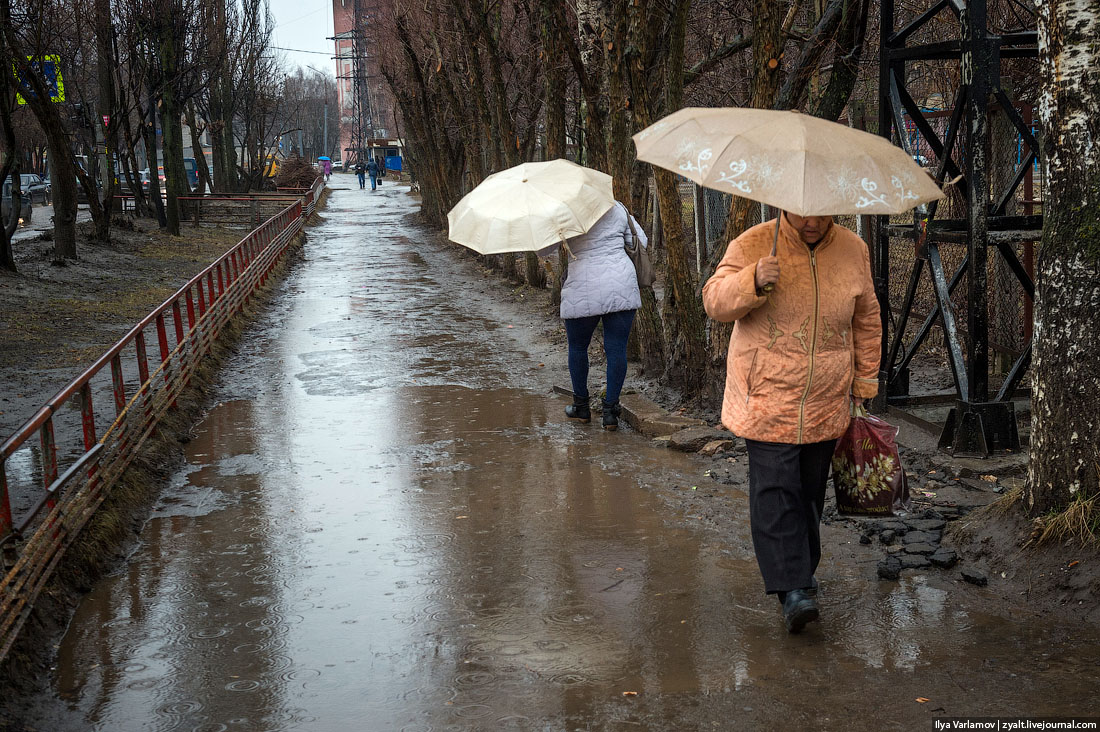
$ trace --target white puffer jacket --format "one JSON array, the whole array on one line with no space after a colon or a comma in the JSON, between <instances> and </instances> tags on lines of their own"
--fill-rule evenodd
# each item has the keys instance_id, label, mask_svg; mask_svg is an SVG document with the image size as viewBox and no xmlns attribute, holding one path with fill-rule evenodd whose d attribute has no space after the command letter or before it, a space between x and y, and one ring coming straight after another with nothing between
<instances>
[{"instance_id":1,"label":"white puffer jacket","mask_svg":"<svg viewBox=\"0 0 1100 732\"><path fill-rule=\"evenodd\" d=\"M626 207L617 203L595 223L587 233L566 240L576 259L569 259L567 278L562 288L560 314L563 319L586 317L627 310L636 310L642 305L635 268L624 248L631 235ZM640 224L634 218L634 225L642 246L648 248L648 240Z\"/></svg>"}]
</instances>

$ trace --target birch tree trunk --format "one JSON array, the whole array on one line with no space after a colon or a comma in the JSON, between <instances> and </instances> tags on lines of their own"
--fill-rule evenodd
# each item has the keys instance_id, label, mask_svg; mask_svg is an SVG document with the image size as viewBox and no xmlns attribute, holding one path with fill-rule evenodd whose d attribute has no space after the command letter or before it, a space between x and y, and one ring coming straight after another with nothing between
<instances>
[{"instance_id":1,"label":"birch tree trunk","mask_svg":"<svg viewBox=\"0 0 1100 732\"><path fill-rule=\"evenodd\" d=\"M1032 514L1062 509L1077 498L1091 498L1097 493L1100 452L1100 322L1096 315L1100 310L1100 120L1095 111L1100 105L1100 6L1096 0L1040 0L1037 4L1042 91L1040 106L1045 164L1048 173L1042 243L1038 259L1032 375L1032 426L1026 504Z\"/></svg>"}]
</instances>

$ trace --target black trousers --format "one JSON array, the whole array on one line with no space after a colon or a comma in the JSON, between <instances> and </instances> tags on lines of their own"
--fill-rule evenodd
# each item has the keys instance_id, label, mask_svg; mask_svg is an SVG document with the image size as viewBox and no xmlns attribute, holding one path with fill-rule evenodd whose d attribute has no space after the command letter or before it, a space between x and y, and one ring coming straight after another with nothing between
<instances>
[{"instance_id":1,"label":"black trousers","mask_svg":"<svg viewBox=\"0 0 1100 732\"><path fill-rule=\"evenodd\" d=\"M756 556L766 590L769 594L809 588L821 557L820 538L820 519L824 503L827 481L836 440L801 445L761 442L746 439L749 461L749 487L751 532Z\"/></svg>"}]
</instances>

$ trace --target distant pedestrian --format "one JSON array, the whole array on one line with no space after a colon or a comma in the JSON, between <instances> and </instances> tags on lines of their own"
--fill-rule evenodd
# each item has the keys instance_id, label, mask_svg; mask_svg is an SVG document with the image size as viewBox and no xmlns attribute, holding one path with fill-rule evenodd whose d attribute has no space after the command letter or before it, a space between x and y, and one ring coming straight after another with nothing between
<instances>
[{"instance_id":1,"label":"distant pedestrian","mask_svg":"<svg viewBox=\"0 0 1100 732\"><path fill-rule=\"evenodd\" d=\"M367 164L367 171L370 177L371 187L372 191L376 190L378 182L379 172L379 167L377 161L372 157Z\"/></svg>"},{"instance_id":2,"label":"distant pedestrian","mask_svg":"<svg viewBox=\"0 0 1100 732\"><path fill-rule=\"evenodd\" d=\"M574 397L573 404L566 407L566 416L585 422L591 421L590 399L587 380L589 371L588 349L597 324L603 322L603 338L606 357L606 390L603 402L602 424L606 430L616 430L621 412L620 396L627 372L627 343L636 311L642 304L635 266L625 251L625 244L632 238L632 227L643 247L649 245L645 233L622 204L616 204L584 234L569 239L567 243L575 259L569 261L566 279L562 286L560 314L564 321L568 344L568 364Z\"/></svg>"},{"instance_id":3,"label":"distant pedestrian","mask_svg":"<svg viewBox=\"0 0 1100 732\"><path fill-rule=\"evenodd\" d=\"M323 160L322 163L322 169L324 177L326 182L328 181L331 174L332 166L331 160Z\"/></svg>"},{"instance_id":4,"label":"distant pedestrian","mask_svg":"<svg viewBox=\"0 0 1100 732\"><path fill-rule=\"evenodd\" d=\"M365 179L367 168L360 160L356 165L354 169L357 175L360 187L360 189L365 189ZM373 177L372 179L372 190L373 188Z\"/></svg>"},{"instance_id":5,"label":"distant pedestrian","mask_svg":"<svg viewBox=\"0 0 1100 732\"><path fill-rule=\"evenodd\" d=\"M721 422L744 440L748 451L750 530L766 593L778 596L788 632L796 633L818 618L816 570L821 557L820 524L834 444L850 425L851 403L876 396L881 336L880 312L872 281L868 247L855 233L833 222L830 216L798 216L785 212L781 218L776 255L770 254L777 224L773 221L754 226L733 240L702 293L706 313L718 322L735 322L729 348Z\"/></svg>"}]
</instances>

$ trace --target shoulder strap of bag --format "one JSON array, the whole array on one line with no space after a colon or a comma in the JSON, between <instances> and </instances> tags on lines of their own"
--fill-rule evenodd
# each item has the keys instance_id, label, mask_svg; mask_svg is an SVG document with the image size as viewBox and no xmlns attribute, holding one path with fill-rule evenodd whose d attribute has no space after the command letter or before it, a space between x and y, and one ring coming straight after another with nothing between
<instances>
[{"instance_id":1,"label":"shoulder strap of bag","mask_svg":"<svg viewBox=\"0 0 1100 732\"><path fill-rule=\"evenodd\" d=\"M639 247L640 243L636 229L634 225L632 217L629 211L624 204L619 203L626 214L628 226L630 227L632 241L629 244L624 242L624 248L626 248L628 252L636 251Z\"/></svg>"}]
</instances>

